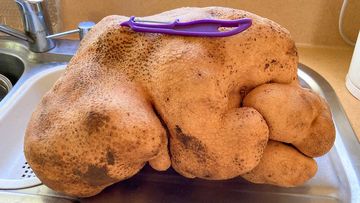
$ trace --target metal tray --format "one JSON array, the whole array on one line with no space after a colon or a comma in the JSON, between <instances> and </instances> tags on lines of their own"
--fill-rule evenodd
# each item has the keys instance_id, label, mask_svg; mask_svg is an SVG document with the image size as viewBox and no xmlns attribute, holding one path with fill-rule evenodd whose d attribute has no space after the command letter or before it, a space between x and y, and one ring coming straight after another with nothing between
<instances>
[{"instance_id":1,"label":"metal tray","mask_svg":"<svg viewBox=\"0 0 360 203\"><path fill-rule=\"evenodd\" d=\"M324 97L328 102L331 108L336 127L336 138L335 145L329 153L322 157L316 159L319 168L315 177L302 186L293 188L284 188L267 185L259 185L250 183L240 178L224 181L212 181L196 179L187 179L179 175L171 169L165 172L157 172L147 166L139 173L130 179L120 182L109 187L99 194L93 197L81 199L73 199L54 192L43 185L20 190L16 190L0 191L0 200L22 200L48 202L65 202L69 201L86 202L202 202L278 202L315 202L319 203L326 202L345 202L360 203L360 144L351 126L333 89L326 80L314 71L304 65L300 64L298 74L302 85L310 88Z\"/></svg>"}]
</instances>

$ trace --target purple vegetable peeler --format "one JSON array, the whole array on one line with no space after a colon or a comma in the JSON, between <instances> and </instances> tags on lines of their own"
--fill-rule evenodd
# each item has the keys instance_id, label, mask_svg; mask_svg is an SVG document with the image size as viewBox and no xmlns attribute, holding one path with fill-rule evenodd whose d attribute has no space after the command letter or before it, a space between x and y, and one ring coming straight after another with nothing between
<instances>
[{"instance_id":1,"label":"purple vegetable peeler","mask_svg":"<svg viewBox=\"0 0 360 203\"><path fill-rule=\"evenodd\" d=\"M239 33L245 30L251 26L252 20L248 18L245 18L233 20L224 20L208 19L196 20L188 22L180 22L178 19L173 22L167 23L169 22L145 21L136 19L133 15L129 21L124 22L119 25L126 26L137 32L141 32L160 33L174 35L192 36L207 37L225 37L234 35ZM234 28L227 31L220 31L219 28Z\"/></svg>"}]
</instances>

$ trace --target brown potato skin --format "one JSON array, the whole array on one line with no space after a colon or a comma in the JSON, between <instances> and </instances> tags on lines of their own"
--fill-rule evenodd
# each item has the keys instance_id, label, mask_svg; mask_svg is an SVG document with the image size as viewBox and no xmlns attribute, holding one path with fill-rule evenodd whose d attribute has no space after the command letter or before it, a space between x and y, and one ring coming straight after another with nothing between
<instances>
[{"instance_id":1,"label":"brown potato skin","mask_svg":"<svg viewBox=\"0 0 360 203\"><path fill-rule=\"evenodd\" d=\"M284 187L293 187L301 185L311 178L316 174L317 169L317 165L314 159L308 157L304 155L293 147L280 142L274 141L269 140L269 141L259 164L251 171L241 176L252 183L263 184L269 184Z\"/></svg>"},{"instance_id":2,"label":"brown potato skin","mask_svg":"<svg viewBox=\"0 0 360 203\"><path fill-rule=\"evenodd\" d=\"M26 159L41 181L52 189L74 196L87 196L94 195L109 185L132 176L138 172L144 165L148 161L156 163L151 165L158 170L166 170L170 165L170 159L167 153L167 142L166 133L159 120L153 112L151 106L146 102L141 90L132 85L131 86L117 78L116 82L122 83L116 88L110 88L105 84L92 85L93 91L101 93L94 95L74 95L78 90L69 92L76 81L72 79L65 83L58 81L52 90L45 95L40 104L33 114L28 126L25 139L25 151ZM73 96L77 98L71 104L61 98L66 98L70 100ZM158 164L159 155L164 153L168 156L159 157L163 160ZM70 74L68 69L66 76ZM108 82L111 77L107 77Z\"/></svg>"},{"instance_id":3,"label":"brown potato skin","mask_svg":"<svg viewBox=\"0 0 360 203\"><path fill-rule=\"evenodd\" d=\"M175 129L170 138L170 147L172 163L172 167L183 176L191 178L198 177L205 179L216 180L222 180L236 177L254 168L259 162L264 149L268 140L268 128L262 116L255 110L251 108L239 108L227 113L221 121L222 126L219 128L218 133L221 137L221 140L216 136L209 134L205 137L200 134L191 135L187 130L179 125L175 126Z\"/></svg>"},{"instance_id":4,"label":"brown potato skin","mask_svg":"<svg viewBox=\"0 0 360 203\"><path fill-rule=\"evenodd\" d=\"M296 47L288 31L272 21L245 11L218 7L206 8L182 8L143 18L160 21L168 21L179 19L186 21L208 18L225 19L252 18L253 22L252 26L244 32L230 37L214 38L176 36L152 33L139 33L118 25L130 18L123 16L108 16L96 25L84 38L78 51L68 65L66 71L49 92L45 95L33 114L26 132L24 150L26 158L36 174L43 183L55 190L70 195L82 197L95 195L109 185L133 176L147 163L157 170L166 170L171 164L178 173L190 178L196 177L214 180L233 178L250 171L258 165L269 138L269 128L261 112L252 106L240 106L244 97L253 88L269 82L288 84L297 82L297 65L298 59ZM325 111L324 118L319 119L319 133L324 133L321 123L327 122L327 115Z\"/></svg>"},{"instance_id":5,"label":"brown potato skin","mask_svg":"<svg viewBox=\"0 0 360 203\"><path fill-rule=\"evenodd\" d=\"M321 97L310 90L302 87L296 84L295 85L271 83L259 86L252 90L245 98L243 102L244 106L252 107L259 111L266 121L269 127L270 133L270 139L293 144L299 150L306 155L312 157L318 157L323 155L331 149L335 140L335 129L329 108L325 101Z\"/></svg>"}]
</instances>

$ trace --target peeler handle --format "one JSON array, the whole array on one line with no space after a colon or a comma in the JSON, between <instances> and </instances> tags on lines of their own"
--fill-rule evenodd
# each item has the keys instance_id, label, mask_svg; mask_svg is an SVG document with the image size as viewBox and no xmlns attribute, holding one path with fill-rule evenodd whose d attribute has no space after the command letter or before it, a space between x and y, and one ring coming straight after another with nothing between
<instances>
[{"instance_id":1,"label":"peeler handle","mask_svg":"<svg viewBox=\"0 0 360 203\"><path fill-rule=\"evenodd\" d=\"M126 26L137 32L141 32L160 33L174 35L194 36L205 37L225 37L234 35L239 33L245 30L251 26L252 20L248 18L244 18L235 20L227 20L205 19L186 22L180 22L178 19L171 23L161 23L157 22L153 23L144 23L136 22L134 16L132 16L129 21L126 21L120 24L122 26ZM235 28L228 31L221 31L218 29L222 27L227 28Z\"/></svg>"}]
</instances>

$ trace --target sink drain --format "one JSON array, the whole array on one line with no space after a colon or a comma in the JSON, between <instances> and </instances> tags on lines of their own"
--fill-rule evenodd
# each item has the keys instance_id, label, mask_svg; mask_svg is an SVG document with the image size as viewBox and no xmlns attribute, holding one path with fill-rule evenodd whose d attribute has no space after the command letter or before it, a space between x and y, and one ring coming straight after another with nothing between
<instances>
[{"instance_id":1,"label":"sink drain","mask_svg":"<svg viewBox=\"0 0 360 203\"><path fill-rule=\"evenodd\" d=\"M0 101L4 98L11 89L12 88L12 84L8 78L1 74L0 75Z\"/></svg>"}]
</instances>

